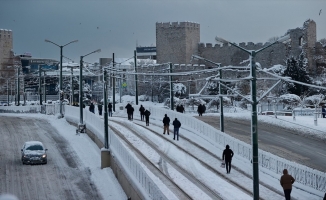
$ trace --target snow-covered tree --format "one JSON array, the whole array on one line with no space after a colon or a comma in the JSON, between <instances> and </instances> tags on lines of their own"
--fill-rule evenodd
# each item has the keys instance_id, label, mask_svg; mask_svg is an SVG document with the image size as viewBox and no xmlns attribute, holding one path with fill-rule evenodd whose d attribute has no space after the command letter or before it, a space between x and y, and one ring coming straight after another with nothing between
<instances>
[{"instance_id":1,"label":"snow-covered tree","mask_svg":"<svg viewBox=\"0 0 326 200\"><path fill-rule=\"evenodd\" d=\"M286 104L290 110L294 110L292 109L297 106L301 101L300 97L298 95L292 94L283 94L285 95L281 95L279 99L279 102Z\"/></svg>"},{"instance_id":2,"label":"snow-covered tree","mask_svg":"<svg viewBox=\"0 0 326 200\"><path fill-rule=\"evenodd\" d=\"M179 98L183 95L185 95L187 91L187 89L185 85L181 83L173 83L173 91L175 96L179 96Z\"/></svg>"},{"instance_id":3,"label":"snow-covered tree","mask_svg":"<svg viewBox=\"0 0 326 200\"><path fill-rule=\"evenodd\" d=\"M314 105L315 108L319 107L320 104L324 98L324 95L323 94L319 94L317 95L313 95L305 98L305 103L307 104Z\"/></svg>"},{"instance_id":4,"label":"snow-covered tree","mask_svg":"<svg viewBox=\"0 0 326 200\"><path fill-rule=\"evenodd\" d=\"M308 83L309 85L312 81L311 76L310 78L306 70L307 64L307 60L302 53L299 57L299 59L295 59L294 57L287 59L287 67L282 75L283 76L292 78L292 80L298 81L304 83ZM290 82L285 82L286 90L289 93L294 94L299 96L304 95L308 90L309 92L309 87L304 85L299 84Z\"/></svg>"}]
</instances>

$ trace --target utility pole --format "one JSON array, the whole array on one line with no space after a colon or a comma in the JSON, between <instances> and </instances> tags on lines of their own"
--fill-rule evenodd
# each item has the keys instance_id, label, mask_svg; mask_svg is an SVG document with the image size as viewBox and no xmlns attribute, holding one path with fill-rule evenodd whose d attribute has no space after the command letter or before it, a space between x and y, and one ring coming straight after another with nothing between
<instances>
[{"instance_id":1,"label":"utility pole","mask_svg":"<svg viewBox=\"0 0 326 200\"><path fill-rule=\"evenodd\" d=\"M39 88L38 89L40 101L40 105L42 105L42 94L41 81L42 83L41 78L41 67L42 66L38 65L39 79Z\"/></svg>"},{"instance_id":2,"label":"utility pole","mask_svg":"<svg viewBox=\"0 0 326 200\"><path fill-rule=\"evenodd\" d=\"M136 74L135 75L135 91L136 105L138 105L138 84L137 75L138 74ZM137 58L136 50L134 50L134 67L135 73L136 73L137 73Z\"/></svg>"},{"instance_id":3,"label":"utility pole","mask_svg":"<svg viewBox=\"0 0 326 200\"><path fill-rule=\"evenodd\" d=\"M221 96L222 92L222 87L220 83L222 81L219 81L219 87L220 103L220 131L223 132L224 132L224 119L223 104L223 96ZM220 68L219 73L219 78L222 79L222 71Z\"/></svg>"},{"instance_id":4,"label":"utility pole","mask_svg":"<svg viewBox=\"0 0 326 200\"><path fill-rule=\"evenodd\" d=\"M115 76L116 74L114 73L115 67L115 59L114 52L112 56L113 63L113 67L112 72L113 76L112 83L113 81L112 86L113 84L112 89L113 89L112 91L113 95L112 93L112 97L113 103L112 101L113 106L112 106L114 113L115 111L115 94L116 80Z\"/></svg>"},{"instance_id":5,"label":"utility pole","mask_svg":"<svg viewBox=\"0 0 326 200\"><path fill-rule=\"evenodd\" d=\"M46 79L45 78L46 74L44 70L43 73L44 71L43 84L44 98L44 102L46 102Z\"/></svg>"},{"instance_id":6,"label":"utility pole","mask_svg":"<svg viewBox=\"0 0 326 200\"><path fill-rule=\"evenodd\" d=\"M174 110L174 100L173 95L174 97L173 90L173 82L171 74L169 78L170 78L170 104L171 110ZM169 73L172 73L172 63L169 63Z\"/></svg>"}]
</instances>

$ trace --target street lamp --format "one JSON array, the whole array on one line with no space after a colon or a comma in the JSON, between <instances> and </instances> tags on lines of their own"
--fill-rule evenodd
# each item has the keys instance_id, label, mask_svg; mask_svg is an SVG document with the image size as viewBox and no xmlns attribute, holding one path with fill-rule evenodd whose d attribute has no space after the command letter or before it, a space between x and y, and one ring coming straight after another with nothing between
<instances>
[{"instance_id":1,"label":"street lamp","mask_svg":"<svg viewBox=\"0 0 326 200\"><path fill-rule=\"evenodd\" d=\"M79 71L80 69L79 82L79 99L80 117L80 122L78 126L78 130L76 130L80 133L84 133L84 132L86 129L85 124L83 122L83 96L82 79L83 59L85 57L91 54L100 52L101 50L102 49L97 49L99 50L94 51L83 56L80 56L80 66Z\"/></svg>"},{"instance_id":2,"label":"street lamp","mask_svg":"<svg viewBox=\"0 0 326 200\"><path fill-rule=\"evenodd\" d=\"M45 39L45 42L48 42L53 44L59 47L60 47L60 76L59 80L60 78L59 85L60 83L59 87L60 91L59 92L60 110L60 116L63 117L62 106L62 100L61 102L60 97L62 90L62 60L63 56L62 51L63 47L64 47L72 43L78 42L78 40L75 40L68 43L64 45L59 45L49 40Z\"/></svg>"},{"instance_id":3,"label":"street lamp","mask_svg":"<svg viewBox=\"0 0 326 200\"><path fill-rule=\"evenodd\" d=\"M215 38L216 41L222 43L231 45L249 54L250 56L250 60L251 90L251 97L252 111L251 128L252 152L253 174L253 191L254 199L257 200L259 199L259 179L258 146L258 141L257 110L257 102L256 95L257 97L256 84L256 65L254 59L257 54L267 48L279 42L286 43L290 40L290 37L291 36L287 35L283 37L272 43L271 43L264 47L260 49L256 50L248 50L244 48L239 46L235 43L230 42L222 38L218 37Z\"/></svg>"}]
</instances>

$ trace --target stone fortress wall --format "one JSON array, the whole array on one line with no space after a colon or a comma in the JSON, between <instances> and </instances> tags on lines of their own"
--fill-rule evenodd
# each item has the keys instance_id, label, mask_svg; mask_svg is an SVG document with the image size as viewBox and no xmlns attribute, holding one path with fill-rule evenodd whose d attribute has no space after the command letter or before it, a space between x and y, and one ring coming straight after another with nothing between
<instances>
[{"instance_id":1,"label":"stone fortress wall","mask_svg":"<svg viewBox=\"0 0 326 200\"><path fill-rule=\"evenodd\" d=\"M11 51L13 50L13 34L11 30L4 29L0 29L0 70L4 70L7 67L6 64L9 63L11 55Z\"/></svg>"},{"instance_id":2,"label":"stone fortress wall","mask_svg":"<svg viewBox=\"0 0 326 200\"><path fill-rule=\"evenodd\" d=\"M211 43L197 43L200 39L200 25L196 23L184 22L176 23L178 22L156 23L156 36L157 58L157 63L163 63L168 62L189 64L191 59L191 55L195 54L221 64L223 66L233 65L234 66L243 66L249 64L249 55L241 50L229 45L221 45L217 44L213 46ZM263 68L268 68L274 65L279 64L285 65L286 58L290 56L298 57L303 51L308 59L308 72L312 75L320 74L321 66L325 66L326 50L320 43L316 41L316 23L312 20L307 20L303 25L303 27L288 30L284 35L289 34L292 41L287 44L278 43L262 51L255 57L255 61L260 63ZM262 43L244 42L237 45L249 50L257 50L269 44L270 43ZM211 65L208 63L198 62L200 64Z\"/></svg>"}]
</instances>

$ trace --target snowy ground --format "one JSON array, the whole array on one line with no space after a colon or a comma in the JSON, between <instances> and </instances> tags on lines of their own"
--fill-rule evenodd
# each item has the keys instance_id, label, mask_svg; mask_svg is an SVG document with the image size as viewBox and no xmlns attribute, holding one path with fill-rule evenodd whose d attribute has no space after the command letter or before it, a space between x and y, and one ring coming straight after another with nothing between
<instances>
[{"instance_id":1,"label":"snowy ground","mask_svg":"<svg viewBox=\"0 0 326 200\"><path fill-rule=\"evenodd\" d=\"M127 199L126 195L125 195L110 168L100 169L100 151L97 147L86 135L82 134L76 137L75 132L76 128L70 125L63 119L58 119L54 116L47 116L39 114L25 115L27 114L18 114L27 117L32 117L47 118L53 126L57 128L60 134L68 140L86 167L89 167L92 173L92 178L98 189L106 199ZM324 130L326 130L326 123L318 123L318 127L314 123L313 117L309 116L305 117L297 117L295 122L292 117L278 116L278 120L271 116L259 116L258 118L269 123L273 123L278 125L285 126L295 129L300 125L300 127L307 130L307 134L313 135L317 137L325 139L326 135ZM321 199L321 198L302 191L298 191L292 190L292 196L296 199ZM245 112L237 113L225 113L225 116L232 117L250 118L250 112ZM239 191L229 190L233 196L229 198L225 197L225 199L244 199L240 197L244 194ZM117 109L120 105L124 106L128 102L134 101L134 98L130 97L123 98L123 104L117 104ZM282 188L279 184L278 180L272 180L270 184L274 184L274 188ZM145 107L154 104L151 102L138 102ZM121 189L115 190L107 190L112 185ZM162 107L162 104L156 104L156 106ZM222 182L217 182L216 185L223 184ZM162 123L152 121L151 123ZM95 110L97 116L97 107ZM189 115L193 115L194 113L189 113ZM270 199L279 199L271 197ZM7 114L10 115L18 115L16 114ZM244 184L249 184L244 181ZM282 123L280 125L280 118ZM223 189L227 191L227 188Z\"/></svg>"}]
</instances>

